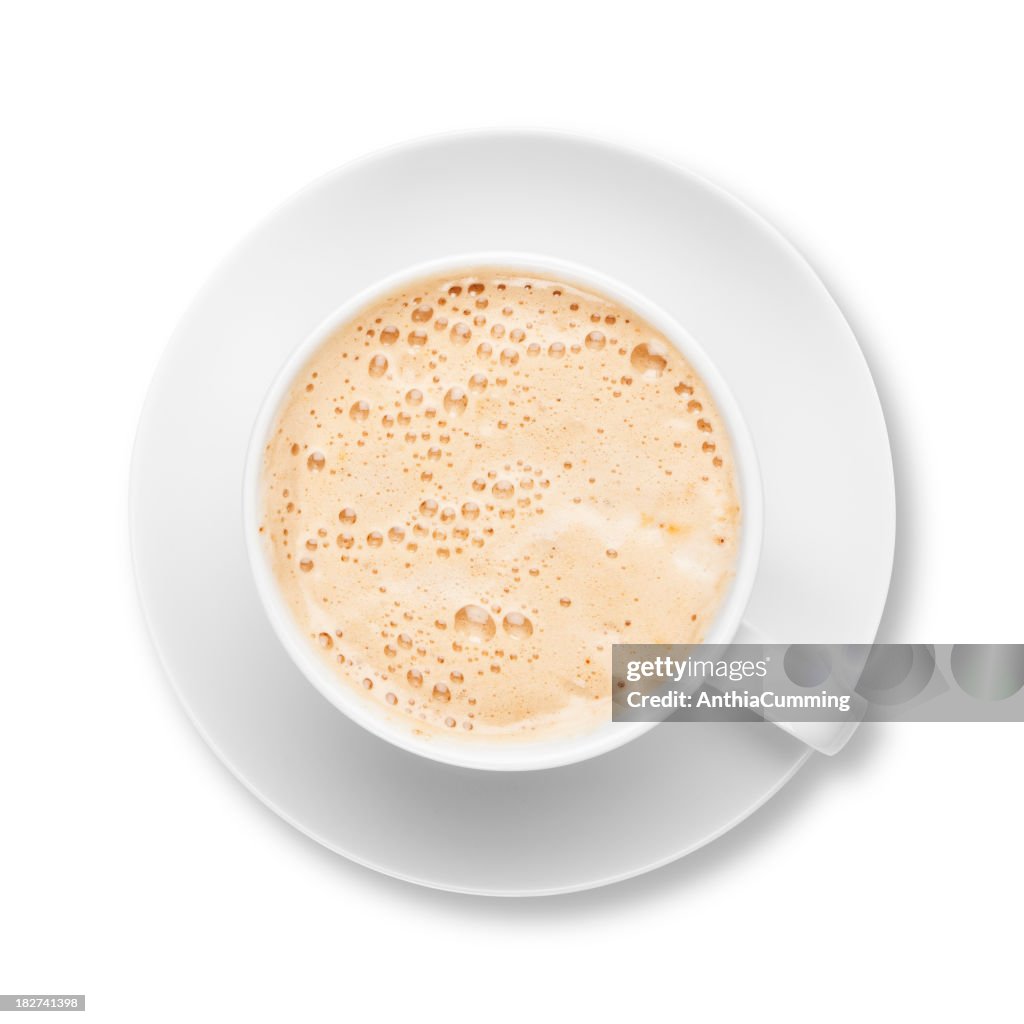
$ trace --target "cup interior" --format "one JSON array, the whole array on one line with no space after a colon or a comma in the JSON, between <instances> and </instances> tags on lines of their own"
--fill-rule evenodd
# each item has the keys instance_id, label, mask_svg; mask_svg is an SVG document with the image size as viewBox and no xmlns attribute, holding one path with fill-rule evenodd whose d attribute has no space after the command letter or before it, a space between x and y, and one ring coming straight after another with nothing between
<instances>
[{"instance_id":1,"label":"cup interior","mask_svg":"<svg viewBox=\"0 0 1024 1024\"><path fill-rule=\"evenodd\" d=\"M704 642L722 644L731 642L739 626L754 583L761 546L763 523L763 495L755 448L738 404L711 359L690 334L673 318L630 287L594 270L546 255L497 251L462 254L424 263L400 271L347 300L296 347L276 375L259 410L249 441L243 484L243 530L254 583L273 630L299 669L330 703L377 736L415 754L457 766L495 770L520 770L553 768L598 756L636 738L659 723L608 723L587 732L560 739L473 744L436 737L420 740L408 730L397 728L319 660L293 620L278 587L258 533L260 480L264 447L292 383L321 344L367 304L413 281L449 272L497 269L534 272L597 291L633 310L658 330L687 360L710 391L730 435L742 510L739 546L732 583Z\"/></svg>"}]
</instances>

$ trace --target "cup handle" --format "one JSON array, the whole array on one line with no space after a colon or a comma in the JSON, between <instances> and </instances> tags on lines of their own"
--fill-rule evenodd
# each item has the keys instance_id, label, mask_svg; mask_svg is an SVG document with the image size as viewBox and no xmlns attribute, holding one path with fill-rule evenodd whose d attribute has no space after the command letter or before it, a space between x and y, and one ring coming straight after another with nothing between
<instances>
[{"instance_id":1,"label":"cup handle","mask_svg":"<svg viewBox=\"0 0 1024 1024\"><path fill-rule=\"evenodd\" d=\"M839 752L851 738L864 716L866 706L861 702L854 701L847 717L840 721L814 722L789 722L777 719L766 711L764 718L817 751L831 756ZM742 622L732 642L738 644L764 645L773 642L759 630L746 622Z\"/></svg>"}]
</instances>

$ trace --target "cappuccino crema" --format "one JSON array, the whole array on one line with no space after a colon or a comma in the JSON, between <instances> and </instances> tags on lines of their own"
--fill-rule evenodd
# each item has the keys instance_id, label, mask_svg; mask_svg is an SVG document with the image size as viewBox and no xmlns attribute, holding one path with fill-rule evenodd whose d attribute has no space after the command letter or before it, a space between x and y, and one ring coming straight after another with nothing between
<instances>
[{"instance_id":1,"label":"cappuccino crema","mask_svg":"<svg viewBox=\"0 0 1024 1024\"><path fill-rule=\"evenodd\" d=\"M728 591L739 547L741 511L729 437L708 389L680 353L629 308L592 290L521 270L479 269L418 281L372 302L328 337L306 364L283 400L262 455L259 531L277 586L298 627L344 687L352 687L382 715L423 736L461 737L465 743L549 739L586 732L610 719L612 643L693 643L703 639Z\"/></svg>"}]
</instances>

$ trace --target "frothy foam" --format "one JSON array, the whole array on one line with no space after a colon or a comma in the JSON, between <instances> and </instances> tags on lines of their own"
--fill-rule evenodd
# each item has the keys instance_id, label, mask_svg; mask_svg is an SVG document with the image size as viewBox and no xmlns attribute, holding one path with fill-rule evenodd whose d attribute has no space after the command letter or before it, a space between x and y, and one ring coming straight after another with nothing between
<instances>
[{"instance_id":1,"label":"frothy foam","mask_svg":"<svg viewBox=\"0 0 1024 1024\"><path fill-rule=\"evenodd\" d=\"M299 627L338 678L386 715L424 736L462 736L466 742L547 738L586 731L610 718L610 648L613 643L687 643L701 640L729 587L738 548L740 512L729 439L707 388L686 361L657 331L615 300L553 279L479 268L465 274L424 280L376 301L328 338L297 377L280 410L263 457L260 530L278 586Z\"/></svg>"}]
</instances>

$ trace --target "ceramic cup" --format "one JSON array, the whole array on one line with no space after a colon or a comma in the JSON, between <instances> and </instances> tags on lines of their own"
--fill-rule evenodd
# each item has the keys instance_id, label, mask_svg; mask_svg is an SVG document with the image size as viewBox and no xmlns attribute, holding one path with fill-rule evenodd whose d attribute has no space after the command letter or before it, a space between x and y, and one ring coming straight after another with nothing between
<instances>
[{"instance_id":1,"label":"ceramic cup","mask_svg":"<svg viewBox=\"0 0 1024 1024\"><path fill-rule=\"evenodd\" d=\"M259 487L264 449L285 397L312 355L332 332L355 316L365 305L416 280L452 272L494 268L534 272L607 295L639 314L678 349L710 390L730 437L742 511L740 539L732 584L705 636L705 643L728 644L737 637L756 574L761 548L763 521L763 494L755 448L739 407L715 365L693 337L677 321L632 288L597 271L545 255L503 252L465 253L411 267L381 281L345 302L296 348L276 376L260 408L250 439L244 478L243 514L246 545L255 583L272 628L301 672L333 706L376 735L412 753L458 766L494 770L548 769L595 757L641 736L659 722L608 723L577 735L544 741L477 743L438 736L416 737L405 716L380 710L364 698L355 683L341 678L322 660L293 619L276 584L258 527L260 518Z\"/></svg>"}]
</instances>

